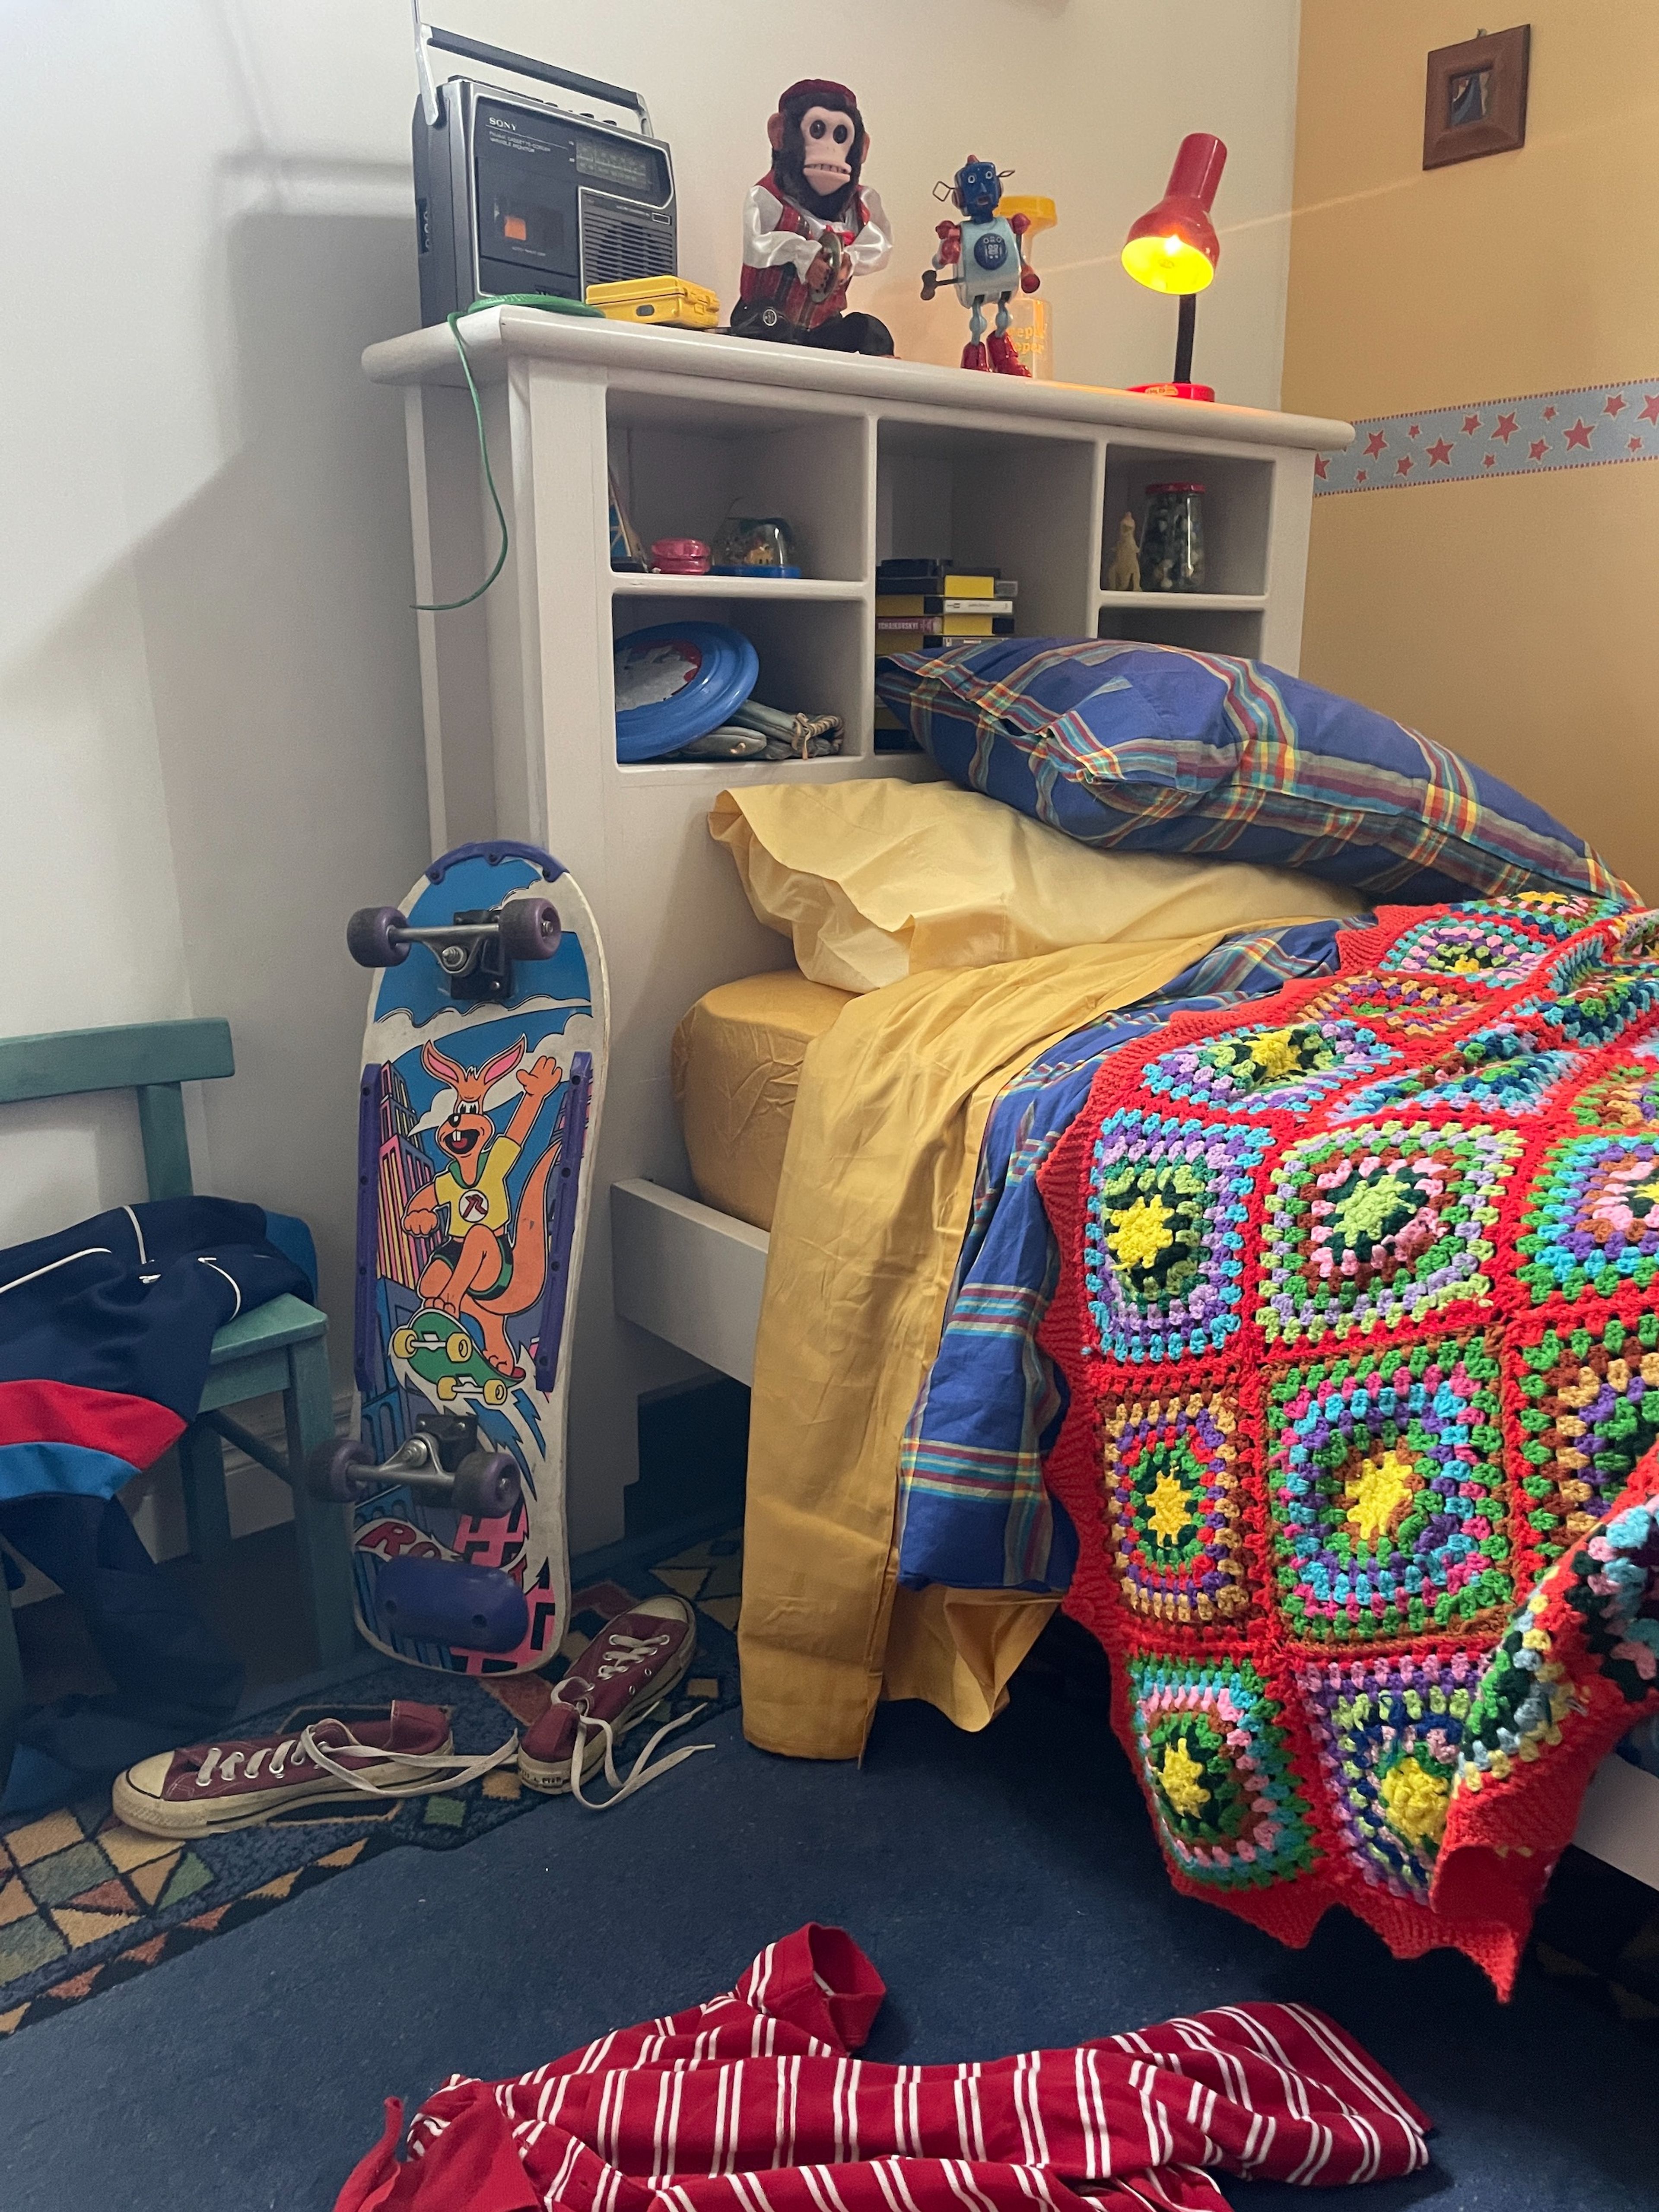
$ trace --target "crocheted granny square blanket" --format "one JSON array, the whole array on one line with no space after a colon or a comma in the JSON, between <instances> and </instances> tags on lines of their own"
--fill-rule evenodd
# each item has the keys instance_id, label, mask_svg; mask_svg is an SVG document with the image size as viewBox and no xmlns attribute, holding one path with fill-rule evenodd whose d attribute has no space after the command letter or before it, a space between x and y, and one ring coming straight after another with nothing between
<instances>
[{"instance_id":1,"label":"crocheted granny square blanket","mask_svg":"<svg viewBox=\"0 0 1659 2212\"><path fill-rule=\"evenodd\" d=\"M1535 1907L1597 1760L1659 1700L1659 1461L1643 1464L1659 1432L1659 916L1581 896L1527 893L1503 902L1382 911L1375 927L1344 935L1340 970L1239 1008L1188 1016L1103 1065L1087 1106L1040 1173L1062 1270L1042 1339L1068 1384L1068 1410L1045 1474L1079 1528L1081 1556L1067 1603L1113 1658L1115 1724L1138 1772L1174 1881L1299 1946L1334 1903L1354 1911L1402 1957L1450 1943L1470 1954L1506 1994Z\"/></svg>"}]
</instances>

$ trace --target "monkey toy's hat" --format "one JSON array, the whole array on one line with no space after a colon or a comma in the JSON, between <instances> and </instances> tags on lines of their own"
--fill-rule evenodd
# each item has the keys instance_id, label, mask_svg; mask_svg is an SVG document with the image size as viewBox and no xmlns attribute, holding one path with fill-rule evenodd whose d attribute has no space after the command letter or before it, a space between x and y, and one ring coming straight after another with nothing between
<instances>
[{"instance_id":1,"label":"monkey toy's hat","mask_svg":"<svg viewBox=\"0 0 1659 2212\"><path fill-rule=\"evenodd\" d=\"M786 105L799 100L808 105L820 105L831 109L856 109L857 98L847 87L830 80L805 79L793 83L779 96L778 105L781 109Z\"/></svg>"}]
</instances>

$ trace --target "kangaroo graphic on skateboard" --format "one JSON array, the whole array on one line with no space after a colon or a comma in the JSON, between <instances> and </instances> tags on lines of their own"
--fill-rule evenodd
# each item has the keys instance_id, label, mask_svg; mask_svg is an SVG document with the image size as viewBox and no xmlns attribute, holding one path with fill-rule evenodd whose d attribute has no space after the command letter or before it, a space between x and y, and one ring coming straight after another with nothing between
<instances>
[{"instance_id":1,"label":"kangaroo graphic on skateboard","mask_svg":"<svg viewBox=\"0 0 1659 2212\"><path fill-rule=\"evenodd\" d=\"M376 1647L427 1667L478 1673L529 1671L554 1655L569 1622L563 1467L572 1298L580 1261L609 1030L603 954L585 896L558 862L536 848L503 840L459 848L434 861L401 908L362 908L350 919L347 946L361 964L375 969L360 1086L356 1359L359 1434L319 1449L310 1470L313 1489L351 1506L358 1626Z\"/></svg>"},{"instance_id":2,"label":"kangaroo graphic on skateboard","mask_svg":"<svg viewBox=\"0 0 1659 2212\"><path fill-rule=\"evenodd\" d=\"M452 1164L410 1202L403 1224L415 1237L432 1237L447 1214L448 1227L418 1285L428 1304L450 1317L476 1317L483 1331L483 1357L498 1375L517 1381L524 1376L506 1334L506 1317L526 1312L540 1300L544 1285L546 1249L542 1228L547 1179L560 1154L556 1141L549 1145L525 1183L516 1213L510 1220L507 1180L544 1103L563 1080L558 1063L550 1056L523 1067L525 1038L477 1068L463 1067L429 1042L421 1051L427 1071L453 1087L455 1103L435 1139ZM500 1133L483 1104L492 1085L514 1072L523 1093Z\"/></svg>"}]
</instances>

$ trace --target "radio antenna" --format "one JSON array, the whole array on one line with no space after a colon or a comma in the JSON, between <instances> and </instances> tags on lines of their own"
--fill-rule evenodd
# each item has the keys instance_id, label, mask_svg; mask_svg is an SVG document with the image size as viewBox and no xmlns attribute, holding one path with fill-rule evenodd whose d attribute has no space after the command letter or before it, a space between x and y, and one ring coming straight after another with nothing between
<instances>
[{"instance_id":1,"label":"radio antenna","mask_svg":"<svg viewBox=\"0 0 1659 2212\"><path fill-rule=\"evenodd\" d=\"M441 118L440 104L428 60L428 44L429 33L422 20L420 0L411 0L416 70L422 106L428 127L437 128Z\"/></svg>"}]
</instances>

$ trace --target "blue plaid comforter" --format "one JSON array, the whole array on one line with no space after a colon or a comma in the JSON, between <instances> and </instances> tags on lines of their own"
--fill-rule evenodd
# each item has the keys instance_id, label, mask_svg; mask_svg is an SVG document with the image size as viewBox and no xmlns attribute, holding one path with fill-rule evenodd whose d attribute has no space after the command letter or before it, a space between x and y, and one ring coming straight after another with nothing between
<instances>
[{"instance_id":1,"label":"blue plaid comforter","mask_svg":"<svg viewBox=\"0 0 1659 2212\"><path fill-rule=\"evenodd\" d=\"M1175 1014L1272 994L1290 981L1334 970L1340 928L1365 926L1368 916L1238 935L1225 941L1155 994L1066 1038L1036 1060L997 1100L982 1144L969 1224L946 1308L939 1349L913 1413L902 1449L900 1577L907 1583L1064 1593L1078 1553L1073 1527L1042 1483L1041 1458L1065 1411L1060 1385L1035 1340L1058 1277L1058 1260L1037 1188L1036 1172L1085 1102L1100 1063L1119 1046L1164 1026Z\"/></svg>"}]
</instances>

